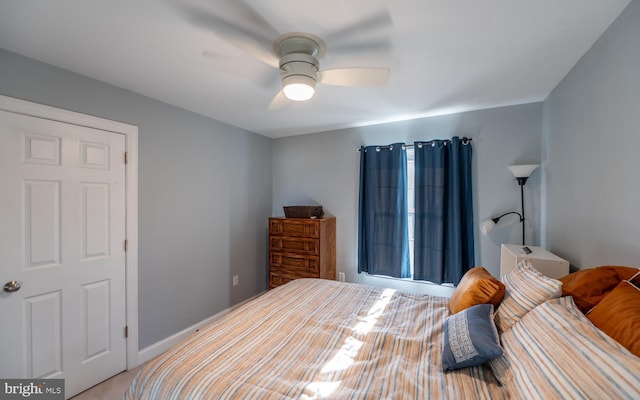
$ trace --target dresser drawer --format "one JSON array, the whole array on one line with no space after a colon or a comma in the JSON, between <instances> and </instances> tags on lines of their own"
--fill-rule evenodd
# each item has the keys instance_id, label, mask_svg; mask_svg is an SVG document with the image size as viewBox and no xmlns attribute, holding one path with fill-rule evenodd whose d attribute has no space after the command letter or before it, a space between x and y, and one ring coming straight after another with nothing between
<instances>
[{"instance_id":1,"label":"dresser drawer","mask_svg":"<svg viewBox=\"0 0 640 400\"><path fill-rule=\"evenodd\" d=\"M268 264L269 268L269 288L272 289L293 280L301 278L315 278L335 280L335 269L336 221L335 217L311 219L302 219L275 217L270 217L268 226L269 236L268 242L269 252Z\"/></svg>"},{"instance_id":2,"label":"dresser drawer","mask_svg":"<svg viewBox=\"0 0 640 400\"><path fill-rule=\"evenodd\" d=\"M305 237L318 238L320 234L318 221L310 220L304 220L302 219L298 220L284 219L280 220L276 219L272 219L270 222L269 233L272 235L278 235L298 237Z\"/></svg>"},{"instance_id":3,"label":"dresser drawer","mask_svg":"<svg viewBox=\"0 0 640 400\"><path fill-rule=\"evenodd\" d=\"M295 272L312 274L312 277L318 277L320 273L318 256L303 256L292 254L272 252L270 258L270 264L271 270Z\"/></svg>"},{"instance_id":4,"label":"dresser drawer","mask_svg":"<svg viewBox=\"0 0 640 400\"><path fill-rule=\"evenodd\" d=\"M270 249L274 251L289 252L293 252L298 254L311 255L319 255L319 242L317 239L303 238L286 237L272 236L270 239Z\"/></svg>"},{"instance_id":5,"label":"dresser drawer","mask_svg":"<svg viewBox=\"0 0 640 400\"><path fill-rule=\"evenodd\" d=\"M285 283L282 279L281 273L276 271L271 271L269 274L269 289L272 289Z\"/></svg>"}]
</instances>

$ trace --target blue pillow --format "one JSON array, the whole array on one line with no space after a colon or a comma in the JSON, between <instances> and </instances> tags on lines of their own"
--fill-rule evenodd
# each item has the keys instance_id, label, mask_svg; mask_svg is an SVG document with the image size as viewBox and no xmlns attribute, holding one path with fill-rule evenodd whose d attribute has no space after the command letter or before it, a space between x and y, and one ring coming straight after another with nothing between
<instances>
[{"instance_id":1,"label":"blue pillow","mask_svg":"<svg viewBox=\"0 0 640 400\"><path fill-rule=\"evenodd\" d=\"M451 316L445 321L444 332L443 367L444 371L451 371L466 367L480 365L487 361L503 355L503 351L499 343L499 336L493 318L493 304L480 304L466 309Z\"/></svg>"}]
</instances>

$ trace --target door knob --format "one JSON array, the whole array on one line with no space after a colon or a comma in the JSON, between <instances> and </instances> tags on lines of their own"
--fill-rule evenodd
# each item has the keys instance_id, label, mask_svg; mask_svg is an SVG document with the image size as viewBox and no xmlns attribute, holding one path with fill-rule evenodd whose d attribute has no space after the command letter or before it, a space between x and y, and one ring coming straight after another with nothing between
<instances>
[{"instance_id":1,"label":"door knob","mask_svg":"<svg viewBox=\"0 0 640 400\"><path fill-rule=\"evenodd\" d=\"M19 282L15 281L9 281L3 286L3 290L6 292L15 292L19 290L21 286Z\"/></svg>"}]
</instances>

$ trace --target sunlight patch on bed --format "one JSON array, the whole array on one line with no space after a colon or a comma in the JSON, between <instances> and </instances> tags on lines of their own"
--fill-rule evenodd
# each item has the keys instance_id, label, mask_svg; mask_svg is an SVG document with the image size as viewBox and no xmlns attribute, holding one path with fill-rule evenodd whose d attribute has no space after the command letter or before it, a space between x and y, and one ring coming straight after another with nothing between
<instances>
[{"instance_id":1,"label":"sunlight patch on bed","mask_svg":"<svg viewBox=\"0 0 640 400\"><path fill-rule=\"evenodd\" d=\"M321 373L328 373L345 370L352 365L363 343L354 336L363 336L370 332L390 302L396 290L392 289L385 289L378 299L368 311L366 315L358 317L358 321L352 330L354 335L348 337L340 349L332 359L322 368Z\"/></svg>"},{"instance_id":2,"label":"sunlight patch on bed","mask_svg":"<svg viewBox=\"0 0 640 400\"><path fill-rule=\"evenodd\" d=\"M313 382L308 385L304 388L314 394L312 396L304 394L301 397L301 399L311 400L312 399L322 398L326 398L332 394L340 385L341 381L337 381L333 382Z\"/></svg>"},{"instance_id":3,"label":"sunlight patch on bed","mask_svg":"<svg viewBox=\"0 0 640 400\"><path fill-rule=\"evenodd\" d=\"M359 317L360 320L353 329L354 332L358 334L365 335L371 331L380 316L384 311L388 305L396 291L395 289L385 289L376 302L370 309L365 317Z\"/></svg>"},{"instance_id":4,"label":"sunlight patch on bed","mask_svg":"<svg viewBox=\"0 0 640 400\"><path fill-rule=\"evenodd\" d=\"M343 345L333 358L322 368L321 373L325 374L337 371L343 371L353 364L354 360L363 344L361 341L352 337L348 337Z\"/></svg>"},{"instance_id":5,"label":"sunlight patch on bed","mask_svg":"<svg viewBox=\"0 0 640 400\"><path fill-rule=\"evenodd\" d=\"M330 361L325 364L320 372L329 375L341 371L345 371L353 364L364 342L353 336L363 336L370 332L389 304L396 290L392 289L385 289L378 299L368 311L365 316L358 317L358 321L352 330L354 334L347 338L341 348ZM341 380L336 381L318 382L312 382L305 388L315 395L314 397L303 397L309 399L318 397L322 398L328 396L339 387Z\"/></svg>"}]
</instances>

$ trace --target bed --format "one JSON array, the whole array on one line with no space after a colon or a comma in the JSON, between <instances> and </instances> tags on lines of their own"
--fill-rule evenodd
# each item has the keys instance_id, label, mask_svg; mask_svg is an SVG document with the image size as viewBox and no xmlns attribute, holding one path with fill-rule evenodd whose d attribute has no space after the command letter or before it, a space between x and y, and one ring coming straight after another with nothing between
<instances>
[{"instance_id":1,"label":"bed","mask_svg":"<svg viewBox=\"0 0 640 400\"><path fill-rule=\"evenodd\" d=\"M554 296L533 307L507 330L501 332L493 304L478 304L452 315L449 299L357 284L315 279L299 279L270 291L236 309L144 366L133 381L124 399L338 399L400 399L613 398L640 398L640 359L614 340L597 330L576 307L571 297ZM486 356L477 339L484 336L470 317L461 324L454 324L454 317L481 310L478 315L487 315L492 327L485 336L498 345L499 352ZM457 367L445 369L446 360L452 358L452 353L470 356ZM473 341L456 343L453 337L462 333L471 334ZM507 285L505 300L518 295Z\"/></svg>"}]
</instances>

